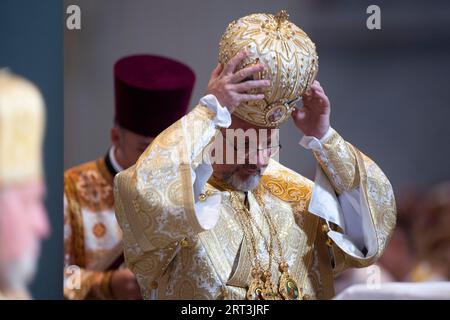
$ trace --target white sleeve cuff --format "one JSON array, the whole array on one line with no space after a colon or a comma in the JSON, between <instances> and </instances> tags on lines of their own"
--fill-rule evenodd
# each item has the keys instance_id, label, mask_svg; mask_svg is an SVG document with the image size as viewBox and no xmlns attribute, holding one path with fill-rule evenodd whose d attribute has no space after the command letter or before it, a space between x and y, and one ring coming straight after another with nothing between
<instances>
[{"instance_id":1,"label":"white sleeve cuff","mask_svg":"<svg viewBox=\"0 0 450 320\"><path fill-rule=\"evenodd\" d=\"M205 190L205 186L207 182L212 174L213 171L211 163L204 162L199 164L195 170L191 170L191 178L193 182L194 202L195 212L198 222L203 229L208 230L213 228L218 223L221 201L221 194L215 194L208 197L203 201L199 201L199 195Z\"/></svg>"},{"instance_id":2,"label":"white sleeve cuff","mask_svg":"<svg viewBox=\"0 0 450 320\"><path fill-rule=\"evenodd\" d=\"M200 99L200 104L205 106L215 113L216 117L212 120L216 126L224 128L228 128L231 124L231 115L227 108L226 107L222 107L221 105L215 96L211 94L208 94Z\"/></svg>"},{"instance_id":3,"label":"white sleeve cuff","mask_svg":"<svg viewBox=\"0 0 450 320\"><path fill-rule=\"evenodd\" d=\"M332 186L325 174L319 166L317 167L315 182L308 211L320 217L328 222L331 222L341 227L344 233L340 233L332 230L328 231L328 236L346 253L357 258L369 258L376 254L377 250L377 242L375 230L371 218L367 202L362 192L357 188L342 194L337 197ZM365 255L361 252L364 246L367 250Z\"/></svg>"},{"instance_id":4,"label":"white sleeve cuff","mask_svg":"<svg viewBox=\"0 0 450 320\"><path fill-rule=\"evenodd\" d=\"M222 198L220 193L209 196L205 201L199 201L195 203L195 209L197 220L204 230L209 230L215 227L219 219L221 202Z\"/></svg>"},{"instance_id":5,"label":"white sleeve cuff","mask_svg":"<svg viewBox=\"0 0 450 320\"><path fill-rule=\"evenodd\" d=\"M195 211L197 219L202 228L206 230L212 229L217 224L219 217L221 201L221 194L214 194L203 201L199 201L199 196L204 190L204 188L213 171L211 164L206 162L201 162L194 171L191 171L191 175L193 183L194 198L195 204ZM205 106L215 113L215 116L213 120L215 126L218 127L228 128L231 124L231 116L227 108L221 106L217 99L214 95L209 94L201 98L199 103Z\"/></svg>"},{"instance_id":6,"label":"white sleeve cuff","mask_svg":"<svg viewBox=\"0 0 450 320\"><path fill-rule=\"evenodd\" d=\"M311 149L315 151L321 151L323 146L323 142L331 136L332 132L332 130L330 126L328 130L326 133L320 140L313 136L303 136L299 143L302 146L307 149Z\"/></svg>"}]
</instances>

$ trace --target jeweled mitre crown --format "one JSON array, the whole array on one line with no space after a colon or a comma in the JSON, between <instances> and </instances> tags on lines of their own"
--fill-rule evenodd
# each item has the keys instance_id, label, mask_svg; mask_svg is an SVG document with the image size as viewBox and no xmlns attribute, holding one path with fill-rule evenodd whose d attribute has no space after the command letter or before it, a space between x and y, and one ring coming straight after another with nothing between
<instances>
[{"instance_id":1,"label":"jeweled mitre crown","mask_svg":"<svg viewBox=\"0 0 450 320\"><path fill-rule=\"evenodd\" d=\"M275 15L269 14L252 14L231 22L222 36L219 47L219 62L223 64L227 62L241 50L245 49L249 54L237 69L238 70L253 64L262 63L266 66L264 71L254 76L254 79L269 79L272 85L263 91L265 96L263 100L242 103L234 112L240 118L253 124L264 127L277 127L288 119L295 106L294 101L302 95L314 81L318 68L318 58L314 44L304 31L288 20L288 14L284 10Z\"/></svg>"}]
</instances>

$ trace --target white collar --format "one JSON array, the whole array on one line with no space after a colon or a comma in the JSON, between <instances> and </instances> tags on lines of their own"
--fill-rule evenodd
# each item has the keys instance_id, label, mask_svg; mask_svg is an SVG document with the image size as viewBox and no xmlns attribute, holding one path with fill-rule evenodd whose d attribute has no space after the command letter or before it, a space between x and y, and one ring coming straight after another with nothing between
<instances>
[{"instance_id":1,"label":"white collar","mask_svg":"<svg viewBox=\"0 0 450 320\"><path fill-rule=\"evenodd\" d=\"M109 151L109 156L111 163L111 164L116 172L120 172L124 170L123 168L118 162L115 156L115 150L116 150L115 146L112 146Z\"/></svg>"}]
</instances>

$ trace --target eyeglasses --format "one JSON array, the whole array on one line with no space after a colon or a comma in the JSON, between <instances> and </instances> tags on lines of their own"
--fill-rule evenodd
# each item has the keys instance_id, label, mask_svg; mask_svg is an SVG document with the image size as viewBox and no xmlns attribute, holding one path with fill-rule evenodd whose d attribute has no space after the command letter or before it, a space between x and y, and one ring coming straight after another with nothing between
<instances>
[{"instance_id":1,"label":"eyeglasses","mask_svg":"<svg viewBox=\"0 0 450 320\"><path fill-rule=\"evenodd\" d=\"M234 141L230 141L228 137L225 134L225 139L228 144L231 145L236 152L237 155L242 155L242 151L244 151L245 158L247 159L251 159L256 158L257 155L261 152L267 157L273 157L277 155L280 151L282 147L282 145L281 144L269 146L265 148L251 148L248 144L236 146L236 142L235 144Z\"/></svg>"}]
</instances>

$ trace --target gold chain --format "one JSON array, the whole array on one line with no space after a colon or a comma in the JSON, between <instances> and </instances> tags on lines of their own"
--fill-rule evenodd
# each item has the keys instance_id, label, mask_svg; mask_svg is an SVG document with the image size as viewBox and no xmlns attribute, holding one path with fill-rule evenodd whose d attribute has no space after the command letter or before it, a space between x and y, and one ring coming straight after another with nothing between
<instances>
[{"instance_id":1,"label":"gold chain","mask_svg":"<svg viewBox=\"0 0 450 320\"><path fill-rule=\"evenodd\" d=\"M273 229L268 222L269 230L269 243L266 239L263 232L254 219L250 211L246 208L245 204L242 204L235 192L230 191L230 195L233 205L244 219L241 223L245 234L251 236L250 240L252 243L255 259L259 262L257 245L256 244L256 237L253 231L253 226L259 232L264 243L264 245L269 255L269 264L267 269L262 274L263 287L260 294L262 299L277 300L281 298L276 287L272 282L272 261L274 260L273 253L273 237L274 239ZM252 272L252 277L260 276L260 273ZM254 290L253 286L249 287L250 292L248 296L252 296L252 290ZM252 231L246 233L245 229Z\"/></svg>"},{"instance_id":2,"label":"gold chain","mask_svg":"<svg viewBox=\"0 0 450 320\"><path fill-rule=\"evenodd\" d=\"M303 295L295 280L291 276L289 273L289 266L284 258L283 249L281 243L280 237L275 235L275 239L276 239L280 257L279 264L279 268L282 273L279 283L279 291L281 295L284 299L293 300L299 300L303 298ZM276 235L278 234L277 228L270 215L266 213L264 202L262 196L257 189L254 193L257 202L263 212L264 217L266 218L269 226L269 230L270 230Z\"/></svg>"},{"instance_id":3,"label":"gold chain","mask_svg":"<svg viewBox=\"0 0 450 320\"><path fill-rule=\"evenodd\" d=\"M273 221L271 216L266 212L264 203L262 197L262 196L258 190L257 190L253 193L257 202L260 207L267 222L269 227L269 232L274 235L274 237L277 242L279 256L279 260L277 262L280 264L284 262L285 262L282 245L281 246L281 241L279 236L276 236L278 233L276 226L276 225ZM260 229L259 232L263 232Z\"/></svg>"},{"instance_id":4,"label":"gold chain","mask_svg":"<svg viewBox=\"0 0 450 320\"><path fill-rule=\"evenodd\" d=\"M251 258L252 266L251 274L252 278L246 294L247 299L254 300L258 299L275 300L283 299L290 300L298 300L302 299L302 293L296 282L290 275L288 270L289 266L284 258L283 250L276 226L270 215L266 212L264 203L261 193L257 190L253 193L258 204L267 223L269 230L269 243L263 232L249 210L244 203L242 203L237 194L231 187L219 180L214 178L209 181L212 185L229 192L231 203L234 210L237 214L243 229L244 235L251 243L251 248L248 248L250 256L254 255L254 262ZM263 273L261 262L259 258L259 251L256 242L256 238L253 227L260 233L262 239L265 247L269 255L269 264L267 269ZM279 258L278 262L281 275L279 281L278 290L272 282L271 277L272 260L274 260L274 238L278 247Z\"/></svg>"},{"instance_id":5,"label":"gold chain","mask_svg":"<svg viewBox=\"0 0 450 320\"><path fill-rule=\"evenodd\" d=\"M246 211L242 205L237 197L238 197L234 192L230 192L230 197L235 206L232 206L235 208L235 212L237 212L240 216L241 217L240 221L244 232L246 236L251 242L253 253L256 263L256 267L260 267L261 263L258 256L258 253L255 236L252 229L251 229L247 223L244 222L251 220L247 217Z\"/></svg>"},{"instance_id":6,"label":"gold chain","mask_svg":"<svg viewBox=\"0 0 450 320\"><path fill-rule=\"evenodd\" d=\"M256 243L256 238L253 232L253 230L250 224L250 219L245 209L245 205L242 205L236 193L232 191L229 192L233 207L240 217L240 221L246 238L251 242L251 249L253 249L253 253L248 248L250 256L253 254L254 260L254 264L252 259L250 259L252 266L252 272L251 270L252 279L246 294L247 299L252 300L258 300L262 299L262 293L264 288L264 284L261 279L261 274L262 270L261 263L259 259L257 246Z\"/></svg>"}]
</instances>

